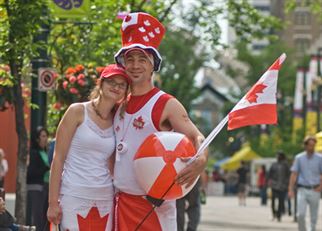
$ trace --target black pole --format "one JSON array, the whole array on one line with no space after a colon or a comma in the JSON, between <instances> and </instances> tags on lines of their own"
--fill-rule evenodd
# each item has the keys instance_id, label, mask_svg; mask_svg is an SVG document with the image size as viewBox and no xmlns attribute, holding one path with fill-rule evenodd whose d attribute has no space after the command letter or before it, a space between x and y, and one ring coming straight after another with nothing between
<instances>
[{"instance_id":1,"label":"black pole","mask_svg":"<svg viewBox=\"0 0 322 231\"><path fill-rule=\"evenodd\" d=\"M38 90L38 69L42 67L49 67L49 60L46 47L42 47L37 50L38 52L38 57L36 57L31 61L32 65L32 71L33 73L32 82L31 103L37 106L37 108L33 107L31 109L31 131L33 131L39 126L46 126L47 96L46 92L42 92ZM34 42L37 43L42 42L46 44L50 29L49 25L44 23L41 28L38 35L34 37ZM41 17L46 17L47 13L47 9L44 5L43 16Z\"/></svg>"}]
</instances>

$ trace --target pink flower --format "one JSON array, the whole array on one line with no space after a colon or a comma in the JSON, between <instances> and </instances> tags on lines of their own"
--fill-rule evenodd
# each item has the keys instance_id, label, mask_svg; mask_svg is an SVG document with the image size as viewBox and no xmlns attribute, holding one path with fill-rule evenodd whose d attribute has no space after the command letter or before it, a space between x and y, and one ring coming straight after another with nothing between
<instances>
[{"instance_id":1,"label":"pink flower","mask_svg":"<svg viewBox=\"0 0 322 231\"><path fill-rule=\"evenodd\" d=\"M85 77L85 75L84 74L80 74L77 76L77 80L84 79Z\"/></svg>"},{"instance_id":2,"label":"pink flower","mask_svg":"<svg viewBox=\"0 0 322 231\"><path fill-rule=\"evenodd\" d=\"M78 94L78 90L75 88L73 87L69 89L70 93L74 94Z\"/></svg>"},{"instance_id":3,"label":"pink flower","mask_svg":"<svg viewBox=\"0 0 322 231\"><path fill-rule=\"evenodd\" d=\"M64 81L63 84L63 88L66 89L68 85L68 81Z\"/></svg>"},{"instance_id":4,"label":"pink flower","mask_svg":"<svg viewBox=\"0 0 322 231\"><path fill-rule=\"evenodd\" d=\"M73 84L74 83L75 83L77 79L76 78L75 76L71 76L69 79L69 82Z\"/></svg>"},{"instance_id":5,"label":"pink flower","mask_svg":"<svg viewBox=\"0 0 322 231\"><path fill-rule=\"evenodd\" d=\"M86 85L86 83L83 79L79 79L77 82L81 87L82 85L82 87Z\"/></svg>"}]
</instances>

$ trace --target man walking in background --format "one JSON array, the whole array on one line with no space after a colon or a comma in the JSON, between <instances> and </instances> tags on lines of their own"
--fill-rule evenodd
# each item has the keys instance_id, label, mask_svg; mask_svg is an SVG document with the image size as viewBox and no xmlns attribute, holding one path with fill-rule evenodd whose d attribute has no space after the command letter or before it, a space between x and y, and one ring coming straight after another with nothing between
<instances>
[{"instance_id":1,"label":"man walking in background","mask_svg":"<svg viewBox=\"0 0 322 231\"><path fill-rule=\"evenodd\" d=\"M279 151L277 154L277 162L273 163L271 167L270 167L268 179L269 185L271 187L272 191L272 204L271 202L273 219L277 218L278 221L281 221L281 216L285 209L284 202L285 204L285 198L287 194L288 185L290 173L289 167L287 163L285 154L283 152ZM278 209L276 210L275 202L277 198L278 200Z\"/></svg>"},{"instance_id":2,"label":"man walking in background","mask_svg":"<svg viewBox=\"0 0 322 231\"><path fill-rule=\"evenodd\" d=\"M305 222L306 210L308 204L310 211L311 224L310 231L315 231L318 217L318 213L320 198L320 194L322 186L322 156L315 152L316 138L312 136L309 136L304 139L304 152L300 153L296 155L295 160L291 169L292 173L290 179L288 194L291 199L294 195L294 187L297 180L297 211L298 225L299 231L307 231Z\"/></svg>"}]
</instances>

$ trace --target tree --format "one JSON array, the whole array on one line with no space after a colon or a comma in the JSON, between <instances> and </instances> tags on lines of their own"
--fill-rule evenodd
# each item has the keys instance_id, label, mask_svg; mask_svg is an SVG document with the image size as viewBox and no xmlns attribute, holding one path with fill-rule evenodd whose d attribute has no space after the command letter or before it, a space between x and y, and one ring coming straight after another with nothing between
<instances>
[{"instance_id":1,"label":"tree","mask_svg":"<svg viewBox=\"0 0 322 231\"><path fill-rule=\"evenodd\" d=\"M26 76L23 75L23 68L29 64L30 59L35 53L40 44L33 43L33 37L38 33L38 29L44 21L41 17L44 1L40 0L22 1L16 1L2 0L0 3L0 12L2 12L0 31L0 58L1 62L9 64L11 76L14 78L14 84L12 88L13 96L14 96L12 101L15 109L16 129L18 137L18 154L16 189L16 201L15 214L18 223L24 223L25 219L26 189L26 179L28 147L28 138L24 120L24 111L23 111L25 103L23 99L23 91L21 85L23 80Z\"/></svg>"}]
</instances>

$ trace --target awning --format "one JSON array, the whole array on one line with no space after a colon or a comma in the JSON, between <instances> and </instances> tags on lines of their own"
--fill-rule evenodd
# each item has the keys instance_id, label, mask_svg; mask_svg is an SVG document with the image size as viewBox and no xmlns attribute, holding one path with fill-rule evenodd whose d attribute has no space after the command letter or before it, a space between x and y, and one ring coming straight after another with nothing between
<instances>
[{"instance_id":1,"label":"awning","mask_svg":"<svg viewBox=\"0 0 322 231\"><path fill-rule=\"evenodd\" d=\"M232 156L228 161L221 165L221 168L227 170L234 170L236 169L240 166L240 162L243 161L249 161L255 159L262 158L254 152L250 147L249 145L246 145L243 147Z\"/></svg>"},{"instance_id":2,"label":"awning","mask_svg":"<svg viewBox=\"0 0 322 231\"><path fill-rule=\"evenodd\" d=\"M226 157L226 158L219 160L214 163L213 168L220 168L221 166L222 165L227 162L230 158L231 157Z\"/></svg>"}]
</instances>

